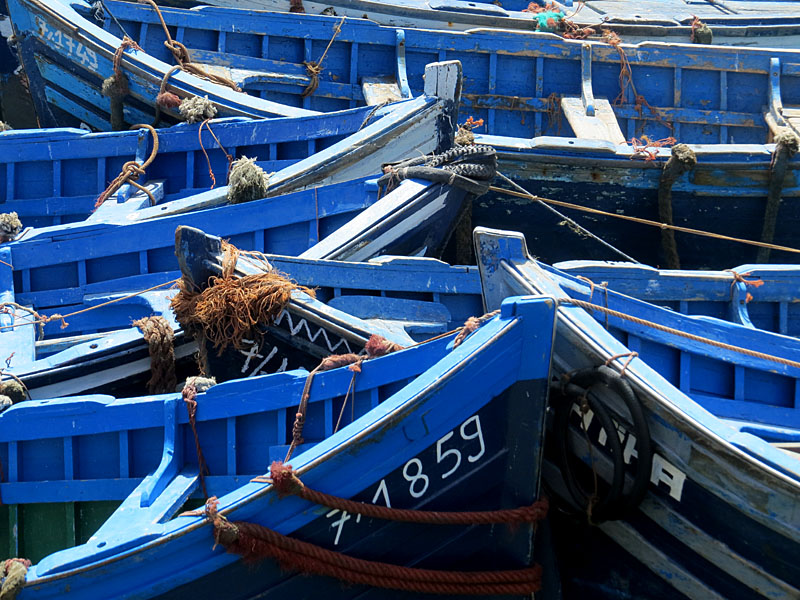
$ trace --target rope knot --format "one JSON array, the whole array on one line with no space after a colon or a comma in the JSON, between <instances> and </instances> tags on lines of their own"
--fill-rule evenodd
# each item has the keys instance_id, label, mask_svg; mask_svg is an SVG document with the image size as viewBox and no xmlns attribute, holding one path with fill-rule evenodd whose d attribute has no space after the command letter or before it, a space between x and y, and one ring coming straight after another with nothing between
<instances>
[{"instance_id":1,"label":"rope knot","mask_svg":"<svg viewBox=\"0 0 800 600\"><path fill-rule=\"evenodd\" d=\"M790 157L794 156L800 148L800 140L794 132L787 128L782 128L780 132L775 136L774 141L776 145L776 154L779 148L785 149L788 153Z\"/></svg>"},{"instance_id":2,"label":"rope knot","mask_svg":"<svg viewBox=\"0 0 800 600\"><path fill-rule=\"evenodd\" d=\"M373 333L370 337L365 347L365 350L368 358L375 358L389 354L403 349L403 346L390 341L379 335Z\"/></svg>"},{"instance_id":3,"label":"rope knot","mask_svg":"<svg viewBox=\"0 0 800 600\"><path fill-rule=\"evenodd\" d=\"M164 42L165 47L172 53L177 63L183 66L191 61L188 49L182 43L172 39L169 39Z\"/></svg>"},{"instance_id":4,"label":"rope knot","mask_svg":"<svg viewBox=\"0 0 800 600\"><path fill-rule=\"evenodd\" d=\"M299 478L295 475L291 466L280 461L273 461L270 467L270 477L280 497L291 495L297 495L301 494L305 486Z\"/></svg>"},{"instance_id":5,"label":"rope knot","mask_svg":"<svg viewBox=\"0 0 800 600\"><path fill-rule=\"evenodd\" d=\"M167 109L175 109L179 107L181 103L181 98L175 94L167 91L163 91L158 94L156 100L159 107Z\"/></svg>"},{"instance_id":6,"label":"rope knot","mask_svg":"<svg viewBox=\"0 0 800 600\"><path fill-rule=\"evenodd\" d=\"M11 212L7 213L0 213L0 243L11 241L18 236L22 229L22 223L16 212Z\"/></svg>"},{"instance_id":7,"label":"rope knot","mask_svg":"<svg viewBox=\"0 0 800 600\"><path fill-rule=\"evenodd\" d=\"M218 512L218 508L219 502L217 497L211 497L206 501L205 510L205 514L206 518L211 524L214 529L214 545L212 549L215 549L218 544L227 547L236 542L239 536L239 528Z\"/></svg>"}]
</instances>

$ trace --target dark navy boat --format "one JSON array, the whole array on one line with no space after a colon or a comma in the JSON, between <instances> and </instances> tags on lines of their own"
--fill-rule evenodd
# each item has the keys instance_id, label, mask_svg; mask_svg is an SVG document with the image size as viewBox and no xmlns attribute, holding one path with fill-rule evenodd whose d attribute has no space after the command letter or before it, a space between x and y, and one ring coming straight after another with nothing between
<instances>
[{"instance_id":1,"label":"dark navy boat","mask_svg":"<svg viewBox=\"0 0 800 600\"><path fill-rule=\"evenodd\" d=\"M222 383L197 396L196 429L208 473L200 480L194 437L179 394L120 400L102 396L22 403L0 414L0 458L7 471L0 490L12 524L5 541L34 559L19 598L77 597L203 598L304 597L321 594L338 598L399 594L313 575L316 567L282 568L272 558L248 565L215 543L215 533L227 528L217 515L236 525L239 537L246 530L290 543L297 539L343 555L365 559L379 573L387 569L373 561L413 567L409 580L421 585L449 576L493 583L466 588L524 598L537 588L541 573L532 563L533 522L544 515L538 485L555 307L549 298L510 299L499 312L455 347L453 335L363 362L357 375L345 367L317 374L311 386L303 434L308 447L292 458L293 471L308 489L328 493L327 504L351 499L371 505L434 511L488 511L496 520L498 510L529 506L516 526L470 524L476 517L464 516L461 525L423 525L365 516L282 494L262 476L274 458L283 458L292 439L292 420L309 373L300 370ZM188 498L193 505L201 487L217 498L204 513L180 513ZM32 527L46 506L58 508L45 530ZM219 540L234 551L236 541L225 533ZM377 583L390 588L399 583L387 577ZM63 539L55 535L63 523L70 534ZM500 588L498 581L516 584Z\"/></svg>"}]
</instances>

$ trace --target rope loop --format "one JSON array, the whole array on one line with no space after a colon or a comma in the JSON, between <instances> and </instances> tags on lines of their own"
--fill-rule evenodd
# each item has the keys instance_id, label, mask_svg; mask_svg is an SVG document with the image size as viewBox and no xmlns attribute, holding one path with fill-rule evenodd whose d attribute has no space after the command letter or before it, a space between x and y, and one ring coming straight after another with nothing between
<instances>
[{"instance_id":1,"label":"rope loop","mask_svg":"<svg viewBox=\"0 0 800 600\"><path fill-rule=\"evenodd\" d=\"M156 157L159 149L159 140L157 132L153 126L148 124L139 124L131 126L130 130L139 129L145 129L149 132L153 139L153 147L150 154L146 160L140 165L134 160L124 163L120 173L98 197L95 203L94 212L111 196L117 192L125 183L128 183L148 196L151 206L155 205L156 201L150 190L136 182L141 176L146 174L146 170L152 163Z\"/></svg>"}]
</instances>

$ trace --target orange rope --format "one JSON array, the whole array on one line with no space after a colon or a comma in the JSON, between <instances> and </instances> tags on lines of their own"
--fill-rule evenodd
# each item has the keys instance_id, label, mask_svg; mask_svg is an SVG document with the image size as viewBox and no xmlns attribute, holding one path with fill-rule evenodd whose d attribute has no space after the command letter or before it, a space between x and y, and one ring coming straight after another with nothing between
<instances>
[{"instance_id":1,"label":"orange rope","mask_svg":"<svg viewBox=\"0 0 800 600\"><path fill-rule=\"evenodd\" d=\"M562 201L555 200L490 185L489 190L494 192L541 202L594 214L620 219L641 224L710 238L756 246L781 251L800 254L800 249L784 246L733 237L711 232L667 224L661 222L609 212Z\"/></svg>"},{"instance_id":2,"label":"orange rope","mask_svg":"<svg viewBox=\"0 0 800 600\"><path fill-rule=\"evenodd\" d=\"M734 352L755 358L766 360L794 368L800 368L800 362L737 346L689 333L611 309L585 301L570 298L558 299L559 303L573 304L587 310L593 310L660 331L666 333L688 339L722 349Z\"/></svg>"}]
</instances>

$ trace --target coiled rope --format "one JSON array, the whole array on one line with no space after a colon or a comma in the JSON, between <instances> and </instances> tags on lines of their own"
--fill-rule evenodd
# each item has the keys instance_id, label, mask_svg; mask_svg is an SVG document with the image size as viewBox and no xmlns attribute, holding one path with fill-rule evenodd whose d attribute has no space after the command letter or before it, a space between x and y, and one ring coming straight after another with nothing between
<instances>
[{"instance_id":1,"label":"coiled rope","mask_svg":"<svg viewBox=\"0 0 800 600\"><path fill-rule=\"evenodd\" d=\"M384 166L384 175L379 178L378 185L386 187L390 191L402 180L416 178L443 183L465 190L476 196L480 196L488 191L497 172L497 157L494 148L484 145L469 145L455 147L441 154L413 158L394 164Z\"/></svg>"}]
</instances>

